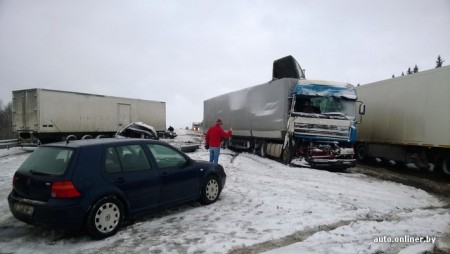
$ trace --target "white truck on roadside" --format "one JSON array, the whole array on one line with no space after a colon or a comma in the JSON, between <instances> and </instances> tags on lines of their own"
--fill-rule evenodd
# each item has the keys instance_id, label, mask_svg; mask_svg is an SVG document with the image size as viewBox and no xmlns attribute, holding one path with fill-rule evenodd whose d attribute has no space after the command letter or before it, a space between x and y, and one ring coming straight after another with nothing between
<instances>
[{"instance_id":1,"label":"white truck on roadside","mask_svg":"<svg viewBox=\"0 0 450 254\"><path fill-rule=\"evenodd\" d=\"M63 140L67 138L77 139L110 137L114 137L118 131L137 121L150 125L158 132L166 132L166 102L126 98L92 94L33 88L35 89L17 90L12 92L12 124L13 132L17 133L19 139L22 145L33 145Z\"/></svg>"},{"instance_id":2,"label":"white truck on roadside","mask_svg":"<svg viewBox=\"0 0 450 254\"><path fill-rule=\"evenodd\" d=\"M439 171L450 177L450 66L443 67L363 85L356 87L357 93L360 100L364 101L367 108L363 121L358 127L357 146L357 159L363 160L369 157L379 158L398 163L414 163L418 168Z\"/></svg>"}]
</instances>

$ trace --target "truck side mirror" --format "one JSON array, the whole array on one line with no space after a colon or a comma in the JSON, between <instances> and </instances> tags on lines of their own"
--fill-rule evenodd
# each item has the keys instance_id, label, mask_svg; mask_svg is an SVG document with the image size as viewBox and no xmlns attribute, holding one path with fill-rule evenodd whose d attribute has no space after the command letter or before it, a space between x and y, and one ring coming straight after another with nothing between
<instances>
[{"instance_id":1,"label":"truck side mirror","mask_svg":"<svg viewBox=\"0 0 450 254\"><path fill-rule=\"evenodd\" d=\"M360 104L359 107L359 113L360 115L364 115L365 113L365 104Z\"/></svg>"}]
</instances>

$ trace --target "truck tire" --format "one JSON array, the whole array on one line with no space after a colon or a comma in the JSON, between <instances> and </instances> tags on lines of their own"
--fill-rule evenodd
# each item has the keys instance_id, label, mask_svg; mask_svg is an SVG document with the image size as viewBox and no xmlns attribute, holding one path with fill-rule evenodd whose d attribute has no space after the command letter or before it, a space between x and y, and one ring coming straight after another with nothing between
<instances>
[{"instance_id":1,"label":"truck tire","mask_svg":"<svg viewBox=\"0 0 450 254\"><path fill-rule=\"evenodd\" d=\"M450 153L446 152L448 153L445 153L441 156L439 161L439 165L441 172L445 177L450 178Z\"/></svg>"},{"instance_id":2,"label":"truck tire","mask_svg":"<svg viewBox=\"0 0 450 254\"><path fill-rule=\"evenodd\" d=\"M358 145L357 143L356 150L356 159L359 161L363 161L367 160L366 148L364 143L359 143Z\"/></svg>"},{"instance_id":3,"label":"truck tire","mask_svg":"<svg viewBox=\"0 0 450 254\"><path fill-rule=\"evenodd\" d=\"M261 141L260 143L259 150L259 155L264 158L267 156L267 143L265 141Z\"/></svg>"},{"instance_id":4,"label":"truck tire","mask_svg":"<svg viewBox=\"0 0 450 254\"><path fill-rule=\"evenodd\" d=\"M87 139L91 139L94 138L90 135L85 135L80 139L84 140Z\"/></svg>"},{"instance_id":5,"label":"truck tire","mask_svg":"<svg viewBox=\"0 0 450 254\"><path fill-rule=\"evenodd\" d=\"M77 140L78 138L74 135L70 135L68 136L67 136L65 140L68 141Z\"/></svg>"},{"instance_id":6,"label":"truck tire","mask_svg":"<svg viewBox=\"0 0 450 254\"><path fill-rule=\"evenodd\" d=\"M286 147L285 151L284 149L283 151L282 158L283 162L285 165L289 165L292 159L292 151L290 147Z\"/></svg>"}]
</instances>

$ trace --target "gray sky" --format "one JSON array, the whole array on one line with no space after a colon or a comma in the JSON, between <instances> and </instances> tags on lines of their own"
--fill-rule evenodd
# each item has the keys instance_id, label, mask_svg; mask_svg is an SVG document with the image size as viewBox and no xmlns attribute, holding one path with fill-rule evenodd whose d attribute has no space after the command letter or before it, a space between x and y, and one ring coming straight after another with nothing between
<instances>
[{"instance_id":1,"label":"gray sky","mask_svg":"<svg viewBox=\"0 0 450 254\"><path fill-rule=\"evenodd\" d=\"M44 88L162 101L166 102L167 124L177 128L191 126L192 122L203 121L203 100L228 92L267 82L271 79L273 61L287 55L293 55L306 71L306 78L349 82L355 85L369 83L397 76L417 64L420 70L433 69L438 55L445 59L444 66L450 63L450 0L381 0L377 1L347 0L271 0L236 0L222 1L188 0L159 1L153 0L66 0L0 0L0 100L5 104L11 100L11 91L30 88Z\"/></svg>"}]
</instances>

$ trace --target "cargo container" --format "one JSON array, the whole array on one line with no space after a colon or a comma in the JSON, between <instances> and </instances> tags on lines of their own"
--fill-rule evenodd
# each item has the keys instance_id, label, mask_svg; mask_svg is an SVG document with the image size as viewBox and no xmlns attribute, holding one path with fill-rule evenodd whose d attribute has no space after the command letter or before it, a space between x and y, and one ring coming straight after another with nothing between
<instances>
[{"instance_id":1,"label":"cargo container","mask_svg":"<svg viewBox=\"0 0 450 254\"><path fill-rule=\"evenodd\" d=\"M378 158L401 163L414 163L418 168L429 169L437 169L449 176L450 174L450 66L443 67L363 85L356 87L359 98L364 101L367 111L358 129L357 148L357 158L363 160L369 157Z\"/></svg>"},{"instance_id":2,"label":"cargo container","mask_svg":"<svg viewBox=\"0 0 450 254\"><path fill-rule=\"evenodd\" d=\"M158 131L165 131L166 125L166 109L165 102L116 97L101 95L53 90L37 88L33 89L12 91L12 128L23 144L33 144L57 141L69 137L79 139L85 138L108 137L114 136L116 132L133 122L140 121L152 126Z\"/></svg>"},{"instance_id":3,"label":"cargo container","mask_svg":"<svg viewBox=\"0 0 450 254\"><path fill-rule=\"evenodd\" d=\"M356 111L357 101L356 90L352 85L347 83L305 79L303 71L292 56L274 61L272 81L255 86L221 95L204 101L204 131L214 124L217 118L223 119L223 129L232 127L233 133L227 144L230 148L250 150L264 157L268 156L279 159L285 163L318 168L322 167L338 169L353 167L355 162L353 145L356 139Z\"/></svg>"}]
</instances>

